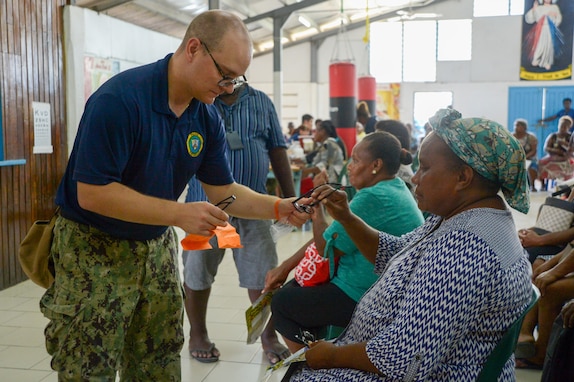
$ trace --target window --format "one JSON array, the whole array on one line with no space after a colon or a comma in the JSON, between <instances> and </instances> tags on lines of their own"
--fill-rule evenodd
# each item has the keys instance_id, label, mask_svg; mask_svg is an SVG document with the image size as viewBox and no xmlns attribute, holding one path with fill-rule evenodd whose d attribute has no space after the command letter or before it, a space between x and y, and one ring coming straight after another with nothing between
<instances>
[{"instance_id":1,"label":"window","mask_svg":"<svg viewBox=\"0 0 574 382\"><path fill-rule=\"evenodd\" d=\"M438 44L437 59L440 61L462 61L471 59L472 43L468 43L472 41L472 21L468 19L464 20L444 20L438 21Z\"/></svg>"},{"instance_id":2,"label":"window","mask_svg":"<svg viewBox=\"0 0 574 382\"><path fill-rule=\"evenodd\" d=\"M446 91L442 92L414 92L414 113L413 117L414 127L419 137L421 137L425 135L424 125L428 120L431 117L435 114L438 109L446 108L452 105L452 100L453 96L451 91Z\"/></svg>"},{"instance_id":3,"label":"window","mask_svg":"<svg viewBox=\"0 0 574 382\"><path fill-rule=\"evenodd\" d=\"M524 0L474 0L474 17L500 16L517 15L522 15L524 11Z\"/></svg>"},{"instance_id":4,"label":"window","mask_svg":"<svg viewBox=\"0 0 574 382\"><path fill-rule=\"evenodd\" d=\"M404 22L403 43L403 81L413 82L436 81L436 21L418 21L416 22Z\"/></svg>"},{"instance_id":5,"label":"window","mask_svg":"<svg viewBox=\"0 0 574 382\"><path fill-rule=\"evenodd\" d=\"M402 23L378 22L371 24L370 61L370 66L373 76L381 83L402 82Z\"/></svg>"},{"instance_id":6,"label":"window","mask_svg":"<svg viewBox=\"0 0 574 382\"><path fill-rule=\"evenodd\" d=\"M441 21L425 20L423 21L389 22L377 22L371 24L370 61L371 72L379 83L408 82L429 82L436 81L436 70L437 60L470 60L472 45L472 20L447 20Z\"/></svg>"}]
</instances>

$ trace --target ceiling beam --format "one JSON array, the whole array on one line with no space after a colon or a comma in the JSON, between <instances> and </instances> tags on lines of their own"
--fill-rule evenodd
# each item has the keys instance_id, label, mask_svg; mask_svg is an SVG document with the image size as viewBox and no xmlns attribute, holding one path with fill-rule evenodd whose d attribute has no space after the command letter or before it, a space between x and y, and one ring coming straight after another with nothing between
<instances>
[{"instance_id":1,"label":"ceiling beam","mask_svg":"<svg viewBox=\"0 0 574 382\"><path fill-rule=\"evenodd\" d=\"M335 28L328 31L318 33L309 37L283 44L283 48L287 48L308 42L321 41L328 37L336 35L339 33L339 28ZM389 18L396 15L397 8L381 14L369 18L371 23ZM365 27L365 19L360 21L354 22L345 25L345 29L348 31L363 27ZM417 6L412 6L412 8L418 10L440 2L447 1L445 0L427 0L427 1ZM253 57L258 57L267 54L273 53L272 49L262 52L254 53Z\"/></svg>"},{"instance_id":2,"label":"ceiling beam","mask_svg":"<svg viewBox=\"0 0 574 382\"><path fill-rule=\"evenodd\" d=\"M115 7L131 2L133 0L101 0L103 1L99 1L88 7L90 9L97 12L102 12Z\"/></svg>"},{"instance_id":3,"label":"ceiling beam","mask_svg":"<svg viewBox=\"0 0 574 382\"><path fill-rule=\"evenodd\" d=\"M174 7L170 6L163 2L159 2L151 0L133 0L134 4L153 12L157 13L168 18L179 22L187 26L192 21L193 17L178 9Z\"/></svg>"},{"instance_id":4,"label":"ceiling beam","mask_svg":"<svg viewBox=\"0 0 574 382\"><path fill-rule=\"evenodd\" d=\"M233 0L221 0L225 5L232 9L238 9L241 13L245 14L249 18L250 13L253 13L251 9L247 6L243 4ZM259 25L266 30L272 32L274 27L272 21L264 19L259 20Z\"/></svg>"},{"instance_id":5,"label":"ceiling beam","mask_svg":"<svg viewBox=\"0 0 574 382\"><path fill-rule=\"evenodd\" d=\"M260 14L256 16L247 18L248 19L243 20L245 24L247 24L267 18L272 18L289 15L297 10L318 4L319 4L324 2L328 0L303 0L303 1L296 3L267 12Z\"/></svg>"}]
</instances>

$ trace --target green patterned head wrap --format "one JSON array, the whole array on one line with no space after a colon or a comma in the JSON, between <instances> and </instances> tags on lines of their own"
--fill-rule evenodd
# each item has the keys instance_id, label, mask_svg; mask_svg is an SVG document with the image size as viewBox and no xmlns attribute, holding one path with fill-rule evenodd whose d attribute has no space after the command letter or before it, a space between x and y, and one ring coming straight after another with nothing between
<instances>
[{"instance_id":1,"label":"green patterned head wrap","mask_svg":"<svg viewBox=\"0 0 574 382\"><path fill-rule=\"evenodd\" d=\"M485 178L500 184L504 196L509 205L520 212L527 213L529 209L529 192L527 174L525 166L525 154L521 145L510 133L507 129L496 122L481 118L468 118L462 119L462 115L454 109L440 109L434 116L429 119L429 123L435 132L450 148L458 157Z\"/></svg>"}]
</instances>

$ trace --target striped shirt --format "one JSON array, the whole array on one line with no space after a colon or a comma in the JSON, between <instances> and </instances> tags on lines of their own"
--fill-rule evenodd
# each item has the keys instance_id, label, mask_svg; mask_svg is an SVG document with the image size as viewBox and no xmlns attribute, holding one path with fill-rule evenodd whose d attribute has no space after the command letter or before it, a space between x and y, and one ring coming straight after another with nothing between
<instances>
[{"instance_id":1,"label":"striped shirt","mask_svg":"<svg viewBox=\"0 0 574 382\"><path fill-rule=\"evenodd\" d=\"M220 114L227 132L236 131L240 136L243 148L238 150L231 150L227 147L226 154L229 160L231 170L236 182L246 186L259 193L266 193L266 182L270 164L269 151L278 147L287 147L274 105L269 97L263 92L247 86L242 92L236 102L231 105L226 104L217 97L215 104ZM208 200L195 177L190 180L186 202Z\"/></svg>"}]
</instances>

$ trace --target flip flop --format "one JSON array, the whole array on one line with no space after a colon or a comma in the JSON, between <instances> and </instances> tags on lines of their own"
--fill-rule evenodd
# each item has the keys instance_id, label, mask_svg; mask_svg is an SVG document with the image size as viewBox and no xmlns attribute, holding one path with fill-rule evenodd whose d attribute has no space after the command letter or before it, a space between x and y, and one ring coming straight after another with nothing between
<instances>
[{"instance_id":1,"label":"flip flop","mask_svg":"<svg viewBox=\"0 0 574 382\"><path fill-rule=\"evenodd\" d=\"M216 362L219 360L219 356L214 355L212 351L216 350L219 352L215 347L215 343L211 343L210 347L207 349L200 349L198 348L189 350L190 352L191 357L200 362L205 363L211 363ZM203 357L197 356L200 354L209 354L212 356L208 357ZM196 355L193 354L195 353Z\"/></svg>"},{"instance_id":2,"label":"flip flop","mask_svg":"<svg viewBox=\"0 0 574 382\"><path fill-rule=\"evenodd\" d=\"M525 358L516 358L515 363L515 368L518 369L540 370L544 369L543 368L543 365L537 364Z\"/></svg>"},{"instance_id":3,"label":"flip flop","mask_svg":"<svg viewBox=\"0 0 574 382\"><path fill-rule=\"evenodd\" d=\"M518 359L525 359L530 358L534 356L536 352L535 344L532 342L519 342L516 346L514 353L515 357Z\"/></svg>"},{"instance_id":4,"label":"flip flop","mask_svg":"<svg viewBox=\"0 0 574 382\"><path fill-rule=\"evenodd\" d=\"M272 366L276 364L282 360L285 359L291 355L291 354L288 348L278 353L278 352L271 350L265 350L264 353L267 358L268 361Z\"/></svg>"}]
</instances>

